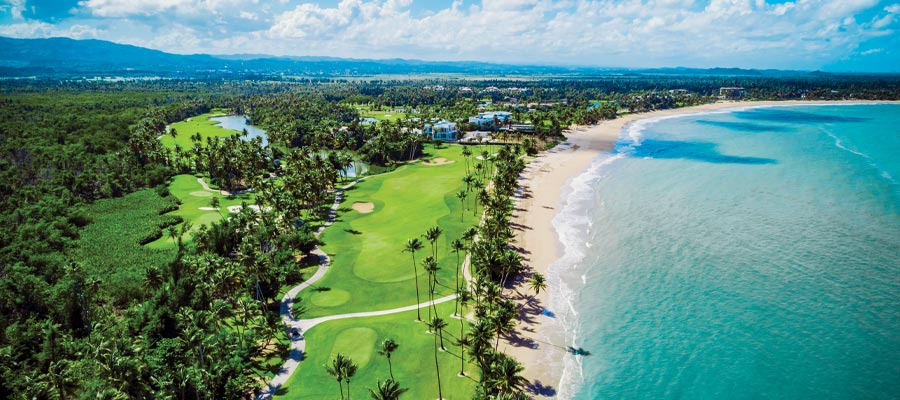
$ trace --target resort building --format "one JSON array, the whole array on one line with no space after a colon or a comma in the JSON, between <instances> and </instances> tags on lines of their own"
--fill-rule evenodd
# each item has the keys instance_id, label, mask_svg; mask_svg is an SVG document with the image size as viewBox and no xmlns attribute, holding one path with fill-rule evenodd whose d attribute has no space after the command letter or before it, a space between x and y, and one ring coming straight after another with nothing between
<instances>
[{"instance_id":1,"label":"resort building","mask_svg":"<svg viewBox=\"0 0 900 400\"><path fill-rule=\"evenodd\" d=\"M438 140L446 142L457 142L457 134L458 132L457 125L458 124L442 120L433 124L424 124L424 133L429 136L433 140Z\"/></svg>"},{"instance_id":2,"label":"resort building","mask_svg":"<svg viewBox=\"0 0 900 400\"><path fill-rule=\"evenodd\" d=\"M509 130L511 131L526 132L534 132L535 128L533 124L510 124L509 126Z\"/></svg>"},{"instance_id":3,"label":"resort building","mask_svg":"<svg viewBox=\"0 0 900 400\"><path fill-rule=\"evenodd\" d=\"M468 123L475 125L480 129L494 130L507 123L511 120L512 114L504 111L493 111L491 112L483 112L468 119Z\"/></svg>"}]
</instances>

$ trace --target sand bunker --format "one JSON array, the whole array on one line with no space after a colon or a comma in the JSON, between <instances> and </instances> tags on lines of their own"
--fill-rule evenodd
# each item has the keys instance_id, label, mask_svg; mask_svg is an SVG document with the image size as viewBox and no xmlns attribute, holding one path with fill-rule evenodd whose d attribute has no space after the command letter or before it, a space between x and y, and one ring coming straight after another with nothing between
<instances>
[{"instance_id":1,"label":"sand bunker","mask_svg":"<svg viewBox=\"0 0 900 400\"><path fill-rule=\"evenodd\" d=\"M356 211L360 213L371 213L374 209L374 204L370 202L355 202L352 204L352 208Z\"/></svg>"},{"instance_id":2,"label":"sand bunker","mask_svg":"<svg viewBox=\"0 0 900 400\"><path fill-rule=\"evenodd\" d=\"M433 159L423 161L423 164L432 166L449 164L454 162L456 162L452 160L448 160L442 157L438 157Z\"/></svg>"}]
</instances>

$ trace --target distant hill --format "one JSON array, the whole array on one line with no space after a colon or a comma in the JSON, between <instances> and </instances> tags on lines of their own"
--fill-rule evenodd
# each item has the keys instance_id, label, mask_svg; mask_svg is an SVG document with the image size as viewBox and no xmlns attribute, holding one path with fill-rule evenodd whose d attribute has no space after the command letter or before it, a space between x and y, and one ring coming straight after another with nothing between
<instances>
[{"instance_id":1,"label":"distant hill","mask_svg":"<svg viewBox=\"0 0 900 400\"><path fill-rule=\"evenodd\" d=\"M812 72L723 68L701 69L680 67L636 70L578 67L513 65L466 61L448 62L399 59L350 59L312 56L292 57L278 57L259 54L211 55L180 55L134 46L99 40L76 40L67 38L21 39L0 37L0 76L12 77L23 76L57 76L61 77L92 76L164 76L173 77L294 75L309 76L339 76L397 74L419 74L432 73L482 75L530 75L541 74L594 76L599 75L690 75L766 77L789 76L823 76L827 74L820 71Z\"/></svg>"},{"instance_id":2,"label":"distant hill","mask_svg":"<svg viewBox=\"0 0 900 400\"><path fill-rule=\"evenodd\" d=\"M0 38L0 66L27 70L36 68L62 72L74 72L153 71L170 72L188 69L213 69L221 66L223 60L207 55L177 55L130 45L126 45L100 40L75 40L67 38L27 39Z\"/></svg>"}]
</instances>

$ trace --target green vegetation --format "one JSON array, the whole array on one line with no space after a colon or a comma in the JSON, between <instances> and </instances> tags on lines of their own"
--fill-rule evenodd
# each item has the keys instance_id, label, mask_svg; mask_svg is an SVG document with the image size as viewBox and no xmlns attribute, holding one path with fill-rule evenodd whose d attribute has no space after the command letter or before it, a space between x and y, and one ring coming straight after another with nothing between
<instances>
[{"instance_id":1,"label":"green vegetation","mask_svg":"<svg viewBox=\"0 0 900 400\"><path fill-rule=\"evenodd\" d=\"M219 126L219 122L210 120L208 118L219 116L223 116L228 114L223 110L219 109L212 112L188 118L182 121L176 122L169 125L166 134L160 137L160 141L166 149L171 149L177 146L184 150L190 149L193 145L192 137L196 135L200 136L200 144L204 146L208 138L217 139L229 137L242 134L236 131Z\"/></svg>"},{"instance_id":2,"label":"green vegetation","mask_svg":"<svg viewBox=\"0 0 900 400\"><path fill-rule=\"evenodd\" d=\"M99 200L85 208L85 217L92 221L82 230L74 256L83 266L87 279L100 281L99 288L104 295L109 295L116 304L125 305L141 291L143 284L142 280L147 270L168 263L175 257L174 246L164 249L152 249L141 245L159 238L164 240L166 228L182 222L180 217L162 214L177 207L176 201L172 196L162 197L155 191L147 189L132 193L120 198Z\"/></svg>"},{"instance_id":3,"label":"green vegetation","mask_svg":"<svg viewBox=\"0 0 900 400\"><path fill-rule=\"evenodd\" d=\"M353 379L351 398L365 399L369 397L367 388L375 388L378 382L391 377L387 358L378 354L384 339L393 338L399 346L391 355L394 379L409 391L401 398L414 399L426 399L437 398L436 373L432 357L433 345L433 334L428 333L428 327L425 323L417 321L415 311L376 317L347 319L324 323L313 328L305 336L308 353L293 376L281 390L278 398L293 399L338 398L337 385L322 366L330 364L338 353L349 356L359 368ZM437 305L438 314L451 324L444 333L446 352L439 351L442 390L446 400L471 399L474 393L478 374L474 365L467 363L466 372L468 376L460 377L460 347L452 343L459 335L459 320L451 316L454 310L452 301Z\"/></svg>"}]
</instances>

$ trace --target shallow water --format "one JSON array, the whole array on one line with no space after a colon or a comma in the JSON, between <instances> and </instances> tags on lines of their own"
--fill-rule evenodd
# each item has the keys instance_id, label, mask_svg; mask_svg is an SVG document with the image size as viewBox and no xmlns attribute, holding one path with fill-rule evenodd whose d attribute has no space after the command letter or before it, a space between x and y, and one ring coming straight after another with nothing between
<instances>
[{"instance_id":1,"label":"shallow water","mask_svg":"<svg viewBox=\"0 0 900 400\"><path fill-rule=\"evenodd\" d=\"M230 116L211 117L210 120L219 122L219 126L223 128L242 132L246 130L247 134L241 136L241 139L248 141L258 137L262 139L263 146L267 146L268 140L266 133L264 130L247 123L246 117L239 115L228 115Z\"/></svg>"},{"instance_id":2,"label":"shallow water","mask_svg":"<svg viewBox=\"0 0 900 400\"><path fill-rule=\"evenodd\" d=\"M590 351L590 356L568 356L559 394L562 399L733 399L887 399L900 397L900 184L900 105L831 105L759 108L638 122L626 128L614 154L601 156L588 172L573 180L568 202L554 221L565 248L565 257L550 268L549 278L555 294L549 305L566 329L566 344Z\"/></svg>"}]
</instances>

